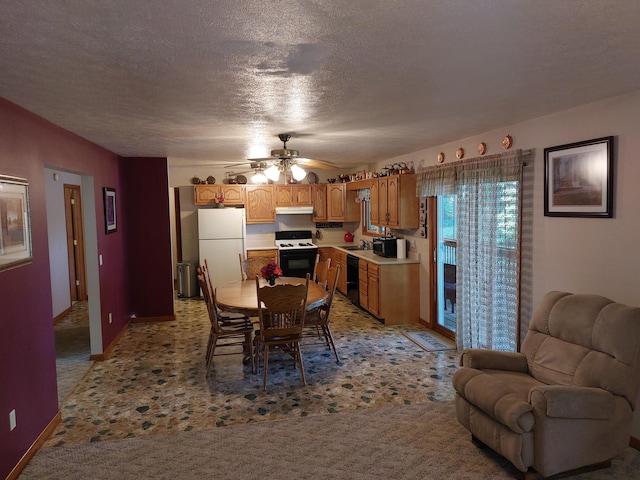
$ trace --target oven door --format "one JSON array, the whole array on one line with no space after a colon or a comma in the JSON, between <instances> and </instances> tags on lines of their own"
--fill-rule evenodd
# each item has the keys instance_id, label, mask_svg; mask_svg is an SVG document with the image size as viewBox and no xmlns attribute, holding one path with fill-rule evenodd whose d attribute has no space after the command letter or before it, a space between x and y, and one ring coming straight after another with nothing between
<instances>
[{"instance_id":1,"label":"oven door","mask_svg":"<svg viewBox=\"0 0 640 480\"><path fill-rule=\"evenodd\" d=\"M283 276L304 278L308 272L311 276L314 269L317 251L317 249L294 249L290 250L279 250L280 262L280 266L283 272Z\"/></svg>"}]
</instances>

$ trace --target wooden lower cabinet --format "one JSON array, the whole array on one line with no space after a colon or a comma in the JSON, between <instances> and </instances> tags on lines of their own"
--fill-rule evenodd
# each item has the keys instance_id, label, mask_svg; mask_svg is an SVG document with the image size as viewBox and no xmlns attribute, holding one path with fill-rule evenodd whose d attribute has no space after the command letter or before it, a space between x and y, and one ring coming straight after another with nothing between
<instances>
[{"instance_id":1,"label":"wooden lower cabinet","mask_svg":"<svg viewBox=\"0 0 640 480\"><path fill-rule=\"evenodd\" d=\"M246 258L268 258L270 262L279 263L279 255L278 249L261 249L259 250L247 250L246 254Z\"/></svg>"},{"instance_id":2,"label":"wooden lower cabinet","mask_svg":"<svg viewBox=\"0 0 640 480\"><path fill-rule=\"evenodd\" d=\"M419 324L420 307L419 294L419 264L398 264L380 265L360 259L359 264L359 288L360 306L381 320L385 325L408 324Z\"/></svg>"},{"instance_id":3,"label":"wooden lower cabinet","mask_svg":"<svg viewBox=\"0 0 640 480\"><path fill-rule=\"evenodd\" d=\"M332 247L329 251L329 256L331 259L331 266L335 266L340 265L340 273L337 284L337 290L342 294L346 295L347 291L347 276L346 253Z\"/></svg>"}]
</instances>

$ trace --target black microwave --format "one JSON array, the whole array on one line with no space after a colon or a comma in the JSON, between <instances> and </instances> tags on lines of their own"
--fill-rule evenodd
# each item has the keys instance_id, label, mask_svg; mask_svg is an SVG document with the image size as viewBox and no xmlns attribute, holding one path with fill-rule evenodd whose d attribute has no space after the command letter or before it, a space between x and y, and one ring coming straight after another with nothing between
<instances>
[{"instance_id":1,"label":"black microwave","mask_svg":"<svg viewBox=\"0 0 640 480\"><path fill-rule=\"evenodd\" d=\"M383 257L389 257L393 258L397 257L397 239L393 238L386 238L381 237L373 239L373 253Z\"/></svg>"}]
</instances>

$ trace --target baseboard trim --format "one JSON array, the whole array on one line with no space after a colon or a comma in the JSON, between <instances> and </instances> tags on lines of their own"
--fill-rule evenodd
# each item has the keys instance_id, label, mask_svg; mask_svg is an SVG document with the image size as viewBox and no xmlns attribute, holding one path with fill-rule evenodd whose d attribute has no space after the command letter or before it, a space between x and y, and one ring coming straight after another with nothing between
<instances>
[{"instance_id":1,"label":"baseboard trim","mask_svg":"<svg viewBox=\"0 0 640 480\"><path fill-rule=\"evenodd\" d=\"M122 337L129 329L129 323L127 323L104 351L103 353L99 354L93 354L90 356L90 360L95 361L103 361L108 359L112 353L115 347Z\"/></svg>"},{"instance_id":2,"label":"baseboard trim","mask_svg":"<svg viewBox=\"0 0 640 480\"><path fill-rule=\"evenodd\" d=\"M65 316L72 311L72 306L69 306L69 307L55 317L54 316L53 323L55 324L59 321Z\"/></svg>"},{"instance_id":3,"label":"baseboard trim","mask_svg":"<svg viewBox=\"0 0 640 480\"><path fill-rule=\"evenodd\" d=\"M144 317L135 317L130 320L131 323L149 323L160 322L175 321L175 314L171 315L164 316Z\"/></svg>"},{"instance_id":4,"label":"baseboard trim","mask_svg":"<svg viewBox=\"0 0 640 480\"><path fill-rule=\"evenodd\" d=\"M59 410L47 426L36 439L20 460L5 479L7 480L16 480L22 471L52 433L61 421L61 413Z\"/></svg>"},{"instance_id":5,"label":"baseboard trim","mask_svg":"<svg viewBox=\"0 0 640 480\"><path fill-rule=\"evenodd\" d=\"M639 451L640 451L640 439L632 436L631 435L629 445L633 448Z\"/></svg>"}]
</instances>

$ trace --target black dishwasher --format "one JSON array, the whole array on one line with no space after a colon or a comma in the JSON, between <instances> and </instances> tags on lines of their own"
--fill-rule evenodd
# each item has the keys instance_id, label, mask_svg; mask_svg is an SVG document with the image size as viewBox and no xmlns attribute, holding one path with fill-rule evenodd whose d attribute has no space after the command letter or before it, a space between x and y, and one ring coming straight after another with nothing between
<instances>
[{"instance_id":1,"label":"black dishwasher","mask_svg":"<svg viewBox=\"0 0 640 480\"><path fill-rule=\"evenodd\" d=\"M348 254L346 259L347 269L347 296L351 301L354 305L359 306L359 260L356 256Z\"/></svg>"}]
</instances>

